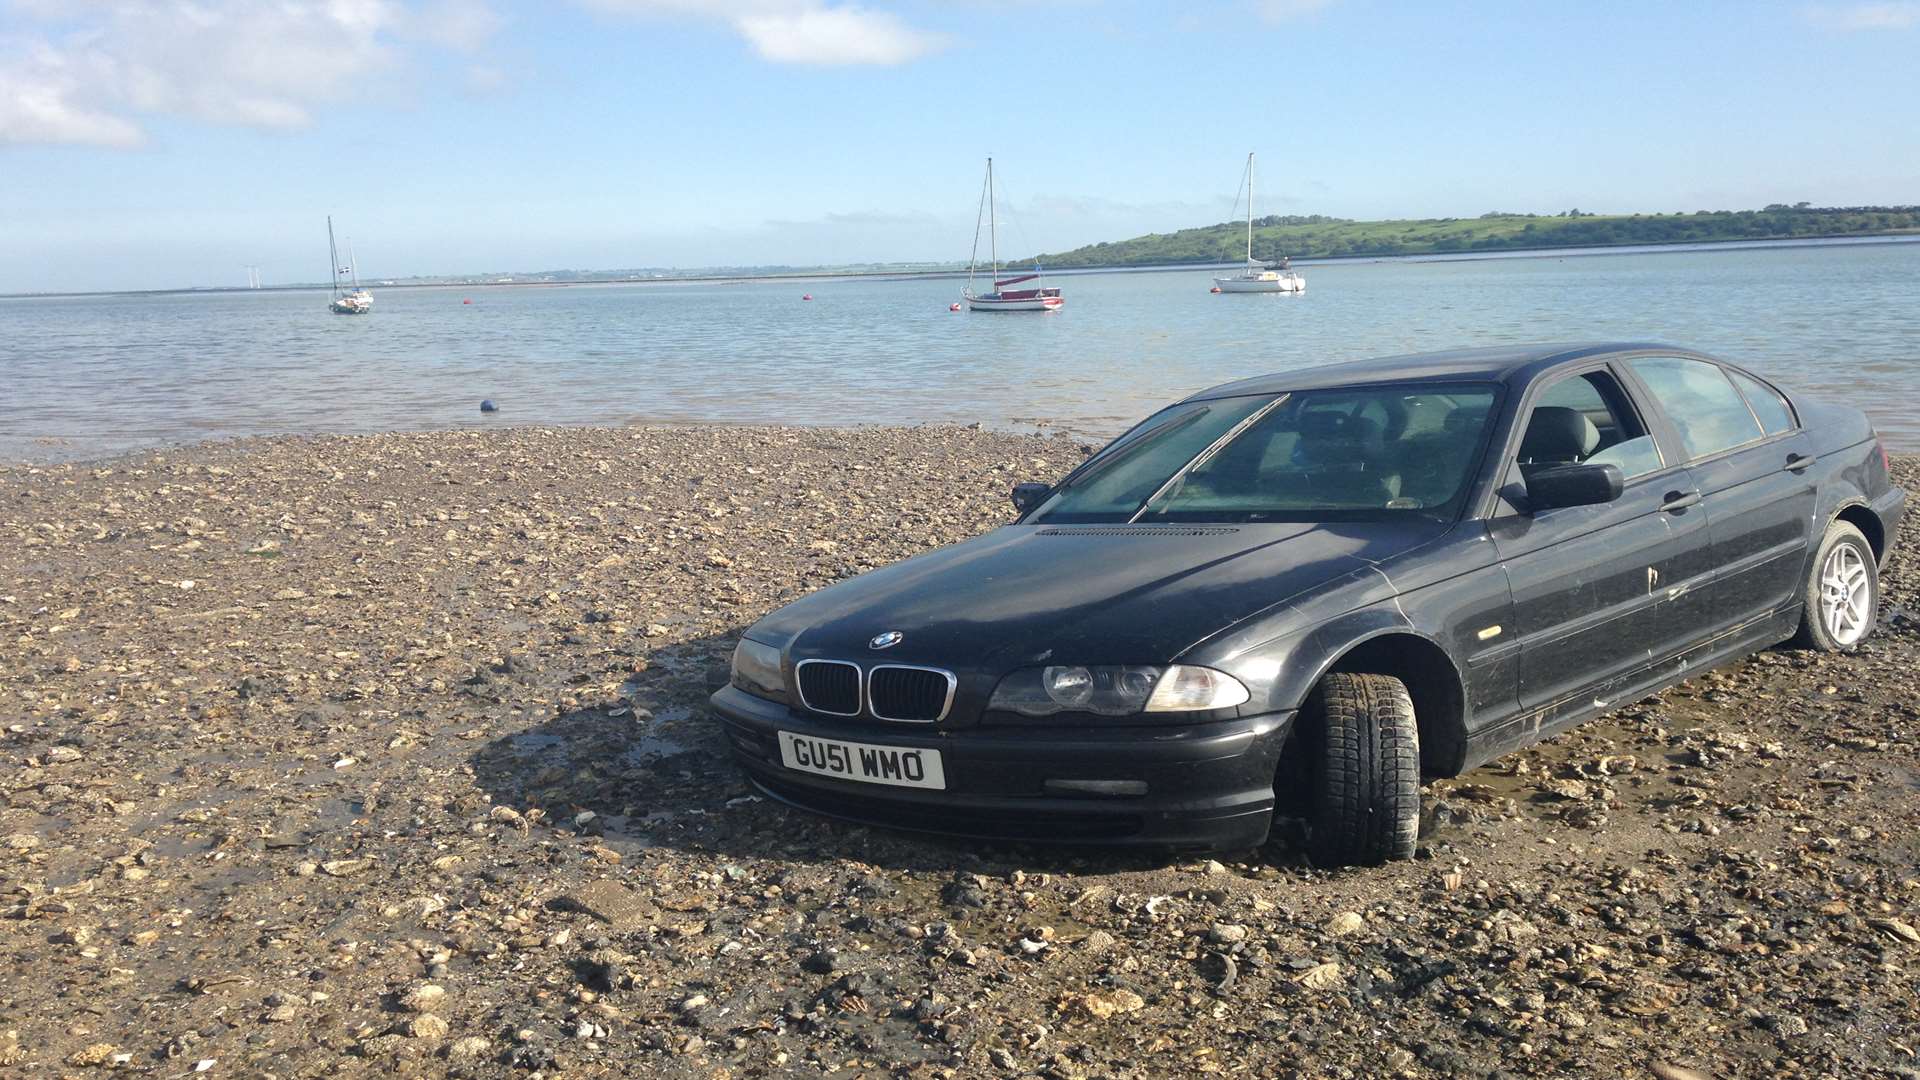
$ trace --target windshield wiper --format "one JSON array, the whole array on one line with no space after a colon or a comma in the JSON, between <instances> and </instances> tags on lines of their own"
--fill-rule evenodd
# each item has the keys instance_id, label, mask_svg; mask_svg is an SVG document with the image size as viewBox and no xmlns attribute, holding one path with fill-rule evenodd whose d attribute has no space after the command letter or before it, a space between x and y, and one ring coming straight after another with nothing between
<instances>
[{"instance_id":1,"label":"windshield wiper","mask_svg":"<svg viewBox=\"0 0 1920 1080\"><path fill-rule=\"evenodd\" d=\"M1127 520L1128 524L1137 523L1159 499L1180 484L1190 472L1208 462L1248 428L1287 400L1292 395L1283 393L1235 424L1179 469L1156 489Z\"/></svg>"},{"instance_id":2,"label":"windshield wiper","mask_svg":"<svg viewBox=\"0 0 1920 1080\"><path fill-rule=\"evenodd\" d=\"M1187 415L1168 422L1151 431L1140 434L1131 442L1113 448L1105 462L1099 463L1097 468L1092 468L1073 475L1056 487L1053 491L1058 492L1069 490L1101 475L1134 456L1139 450L1200 420L1213 410L1204 406Z\"/></svg>"}]
</instances>

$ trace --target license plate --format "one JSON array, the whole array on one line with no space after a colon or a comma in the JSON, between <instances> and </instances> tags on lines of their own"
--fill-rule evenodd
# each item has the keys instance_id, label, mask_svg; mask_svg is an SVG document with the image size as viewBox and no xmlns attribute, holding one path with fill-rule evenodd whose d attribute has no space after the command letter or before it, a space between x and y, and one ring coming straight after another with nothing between
<instances>
[{"instance_id":1,"label":"license plate","mask_svg":"<svg viewBox=\"0 0 1920 1080\"><path fill-rule=\"evenodd\" d=\"M788 768L847 780L916 788L946 789L940 751L810 737L783 731L779 735L782 763Z\"/></svg>"}]
</instances>

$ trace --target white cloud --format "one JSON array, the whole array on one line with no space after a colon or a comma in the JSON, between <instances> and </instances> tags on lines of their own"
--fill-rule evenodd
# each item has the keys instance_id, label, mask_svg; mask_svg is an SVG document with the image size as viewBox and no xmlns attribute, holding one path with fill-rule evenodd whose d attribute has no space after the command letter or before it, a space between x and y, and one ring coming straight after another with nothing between
<instances>
[{"instance_id":1,"label":"white cloud","mask_svg":"<svg viewBox=\"0 0 1920 1080\"><path fill-rule=\"evenodd\" d=\"M484 47L501 28L504 20L486 4L463 0L428 0L420 9L406 13L401 19L405 34L451 49L467 52L477 51Z\"/></svg>"},{"instance_id":2,"label":"white cloud","mask_svg":"<svg viewBox=\"0 0 1920 1080\"><path fill-rule=\"evenodd\" d=\"M1331 6L1334 0L1255 0L1255 7L1261 17L1270 22L1278 23L1301 18L1315 14Z\"/></svg>"},{"instance_id":3,"label":"white cloud","mask_svg":"<svg viewBox=\"0 0 1920 1080\"><path fill-rule=\"evenodd\" d=\"M850 7L833 8L809 8L789 13L770 13L738 17L735 24L760 55L775 62L827 65L897 65L915 59L939 46L936 38L908 27L891 14Z\"/></svg>"},{"instance_id":4,"label":"white cloud","mask_svg":"<svg viewBox=\"0 0 1920 1080\"><path fill-rule=\"evenodd\" d=\"M85 56L69 56L41 46L28 49L18 68L0 67L0 143L70 143L124 148L138 145L144 140L141 130L128 120L78 101L87 82Z\"/></svg>"},{"instance_id":5,"label":"white cloud","mask_svg":"<svg viewBox=\"0 0 1920 1080\"><path fill-rule=\"evenodd\" d=\"M487 64L476 64L468 67L463 76L463 87L468 94L477 97L496 94L506 89L510 82L507 72L496 66Z\"/></svg>"},{"instance_id":6,"label":"white cloud","mask_svg":"<svg viewBox=\"0 0 1920 1080\"><path fill-rule=\"evenodd\" d=\"M422 40L463 51L478 48L498 24L484 4L431 4L422 10L393 0L78 0L64 5L24 0L14 10L45 24L36 36L0 42L0 143L74 143L125 147L142 141L139 117L184 116L215 123L271 129L297 128L311 122L316 109L346 99L371 75L399 66L410 43Z\"/></svg>"},{"instance_id":7,"label":"white cloud","mask_svg":"<svg viewBox=\"0 0 1920 1080\"><path fill-rule=\"evenodd\" d=\"M1847 31L1904 30L1920 26L1920 3L1912 0L1889 0L1889 2L1865 3L1837 6L1815 5L1804 10L1807 18L1816 24L1832 29Z\"/></svg>"},{"instance_id":8,"label":"white cloud","mask_svg":"<svg viewBox=\"0 0 1920 1080\"><path fill-rule=\"evenodd\" d=\"M880 226L908 226L917 227L940 223L943 219L939 216L925 211L897 211L874 209L849 211L829 211L814 219L799 220L787 219L770 219L764 222L765 227L784 229L794 228L809 229L825 226Z\"/></svg>"},{"instance_id":9,"label":"white cloud","mask_svg":"<svg viewBox=\"0 0 1920 1080\"><path fill-rule=\"evenodd\" d=\"M944 36L912 28L893 13L850 3L830 3L823 0L583 0L591 6L605 10L633 14L699 17L724 21L763 58L780 63L832 66L865 65L897 66L939 50L947 43Z\"/></svg>"}]
</instances>

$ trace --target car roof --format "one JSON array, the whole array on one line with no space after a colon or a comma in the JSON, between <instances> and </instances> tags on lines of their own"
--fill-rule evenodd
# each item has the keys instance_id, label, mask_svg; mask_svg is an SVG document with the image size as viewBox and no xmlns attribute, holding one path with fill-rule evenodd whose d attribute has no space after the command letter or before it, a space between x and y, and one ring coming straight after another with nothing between
<instances>
[{"instance_id":1,"label":"car roof","mask_svg":"<svg viewBox=\"0 0 1920 1080\"><path fill-rule=\"evenodd\" d=\"M1696 351L1657 343L1629 342L1594 342L1515 345L1418 353L1308 367L1224 383L1190 395L1185 401L1381 383L1470 382L1526 383L1545 370L1596 356L1654 351L1670 355L1703 356Z\"/></svg>"}]
</instances>

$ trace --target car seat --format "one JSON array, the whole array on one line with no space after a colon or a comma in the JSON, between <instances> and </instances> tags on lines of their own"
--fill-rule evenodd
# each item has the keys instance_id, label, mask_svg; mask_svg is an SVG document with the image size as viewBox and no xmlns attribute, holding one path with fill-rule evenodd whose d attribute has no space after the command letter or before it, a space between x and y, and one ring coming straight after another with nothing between
<instances>
[{"instance_id":1,"label":"car seat","mask_svg":"<svg viewBox=\"0 0 1920 1080\"><path fill-rule=\"evenodd\" d=\"M1570 407L1556 406L1541 406L1534 410L1520 448L1519 460L1523 468L1581 463L1594 452L1601 440L1600 432L1582 411Z\"/></svg>"}]
</instances>

